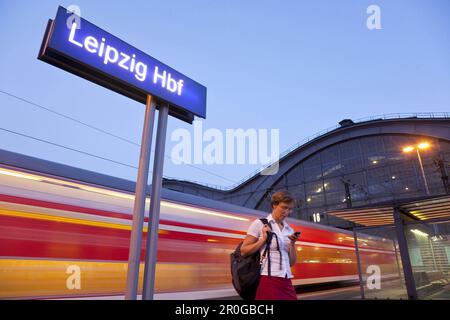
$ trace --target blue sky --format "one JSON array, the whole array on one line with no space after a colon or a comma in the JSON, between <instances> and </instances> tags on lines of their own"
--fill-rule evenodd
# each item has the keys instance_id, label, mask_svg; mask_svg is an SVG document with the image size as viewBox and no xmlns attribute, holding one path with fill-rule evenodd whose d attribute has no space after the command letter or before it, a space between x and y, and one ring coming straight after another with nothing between
<instances>
[{"instance_id":1,"label":"blue sky","mask_svg":"<svg viewBox=\"0 0 450 320\"><path fill-rule=\"evenodd\" d=\"M280 129L280 152L321 130L335 125L344 118L356 119L379 114L450 111L450 0L368 1L363 0L269 1L134 1L122 2L100 1L22 1L0 0L0 90L17 96L134 142L140 143L144 114L144 106L127 98L42 62L36 59L47 20L54 17L58 6L78 5L84 18L201 83L208 88L207 117L203 124L204 129ZM38 108L0 92L0 148L132 180L136 179L137 169L47 144L5 131L9 130L136 167L138 163L139 147ZM164 172L166 176L228 186L257 169L258 165L176 165L166 156ZM366 8L373 3L381 8L381 30L368 30ZM169 121L166 155L170 154L175 143L170 141L170 134L178 128L193 129L189 125L171 117Z\"/></svg>"}]
</instances>

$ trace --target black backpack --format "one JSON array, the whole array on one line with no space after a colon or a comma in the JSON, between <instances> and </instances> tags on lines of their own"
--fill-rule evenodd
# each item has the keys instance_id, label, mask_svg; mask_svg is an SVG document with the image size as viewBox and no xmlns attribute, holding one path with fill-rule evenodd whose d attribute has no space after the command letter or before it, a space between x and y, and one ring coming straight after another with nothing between
<instances>
[{"instance_id":1,"label":"black backpack","mask_svg":"<svg viewBox=\"0 0 450 320\"><path fill-rule=\"evenodd\" d=\"M258 250L254 253L245 257L241 256L240 249L243 242L240 243L231 255L231 268L232 282L235 289L244 300L254 300L259 283L261 266L264 258L270 249L271 240L274 233L269 233L266 242L266 247L263 253L263 257L261 259L260 250ZM264 218L260 218L261 222L264 224L268 224L268 220ZM270 260L269 262L269 276L270 274Z\"/></svg>"}]
</instances>

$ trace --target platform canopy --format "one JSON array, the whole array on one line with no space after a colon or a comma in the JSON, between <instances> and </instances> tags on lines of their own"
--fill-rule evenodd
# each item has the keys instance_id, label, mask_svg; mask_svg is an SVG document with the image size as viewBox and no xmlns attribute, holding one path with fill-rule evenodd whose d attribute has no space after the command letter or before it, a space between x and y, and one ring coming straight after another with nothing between
<instances>
[{"instance_id":1,"label":"platform canopy","mask_svg":"<svg viewBox=\"0 0 450 320\"><path fill-rule=\"evenodd\" d=\"M401 203L397 203L394 205L388 205L356 208L330 211L326 214L333 216L364 226L377 226L394 224L394 208L397 207L400 211L414 220L421 221L442 218L450 218L450 195L445 196L429 198Z\"/></svg>"}]
</instances>

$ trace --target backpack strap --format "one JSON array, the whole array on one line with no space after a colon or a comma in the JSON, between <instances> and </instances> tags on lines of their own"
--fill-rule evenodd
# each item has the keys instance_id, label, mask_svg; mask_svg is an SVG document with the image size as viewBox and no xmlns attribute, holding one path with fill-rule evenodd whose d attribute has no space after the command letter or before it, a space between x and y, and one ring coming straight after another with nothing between
<instances>
[{"instance_id":1,"label":"backpack strap","mask_svg":"<svg viewBox=\"0 0 450 320\"><path fill-rule=\"evenodd\" d=\"M265 249L262 254L260 260L260 265L262 265L265 258L267 255L268 259L269 273L270 275L270 243L271 239L270 239L269 238L269 233L268 236L266 240L266 245ZM263 225L267 224L268 225L269 223L267 218L261 218L259 219L263 224ZM271 235L270 237L271 238Z\"/></svg>"},{"instance_id":2,"label":"backpack strap","mask_svg":"<svg viewBox=\"0 0 450 320\"><path fill-rule=\"evenodd\" d=\"M267 255L268 261L268 275L270 278L271 274L271 267L270 250L270 246L272 239L274 235L277 243L277 250L279 251L280 257L280 261L279 270L283 269L282 268L282 256L277 235L273 232L269 232L267 238L266 243L266 247L261 257L260 261L260 265L262 265L265 258ZM268 219L264 218L260 218L260 220L263 224L269 224Z\"/></svg>"}]
</instances>

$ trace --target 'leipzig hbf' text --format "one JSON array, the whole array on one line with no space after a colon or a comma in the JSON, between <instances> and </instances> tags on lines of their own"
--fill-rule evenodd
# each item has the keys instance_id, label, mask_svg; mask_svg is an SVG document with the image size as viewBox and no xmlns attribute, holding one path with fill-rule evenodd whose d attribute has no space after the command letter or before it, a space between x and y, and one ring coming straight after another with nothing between
<instances>
[{"instance_id":1,"label":"'leipzig hbf' text","mask_svg":"<svg viewBox=\"0 0 450 320\"><path fill-rule=\"evenodd\" d=\"M73 44L81 48L84 48L87 52L98 55L98 57L102 59L104 65L111 64L116 64L117 66L134 74L136 79L142 82L146 80L147 76L148 67L145 63L136 60L136 54L129 54L119 51L114 47L106 43L106 39L102 37L100 41L92 36L86 36L83 40L76 36L77 27L76 23L73 23L70 30L68 41ZM172 74L155 66L152 79L153 84L157 84L169 91L181 95L184 83L182 79L177 80L173 78Z\"/></svg>"}]
</instances>

